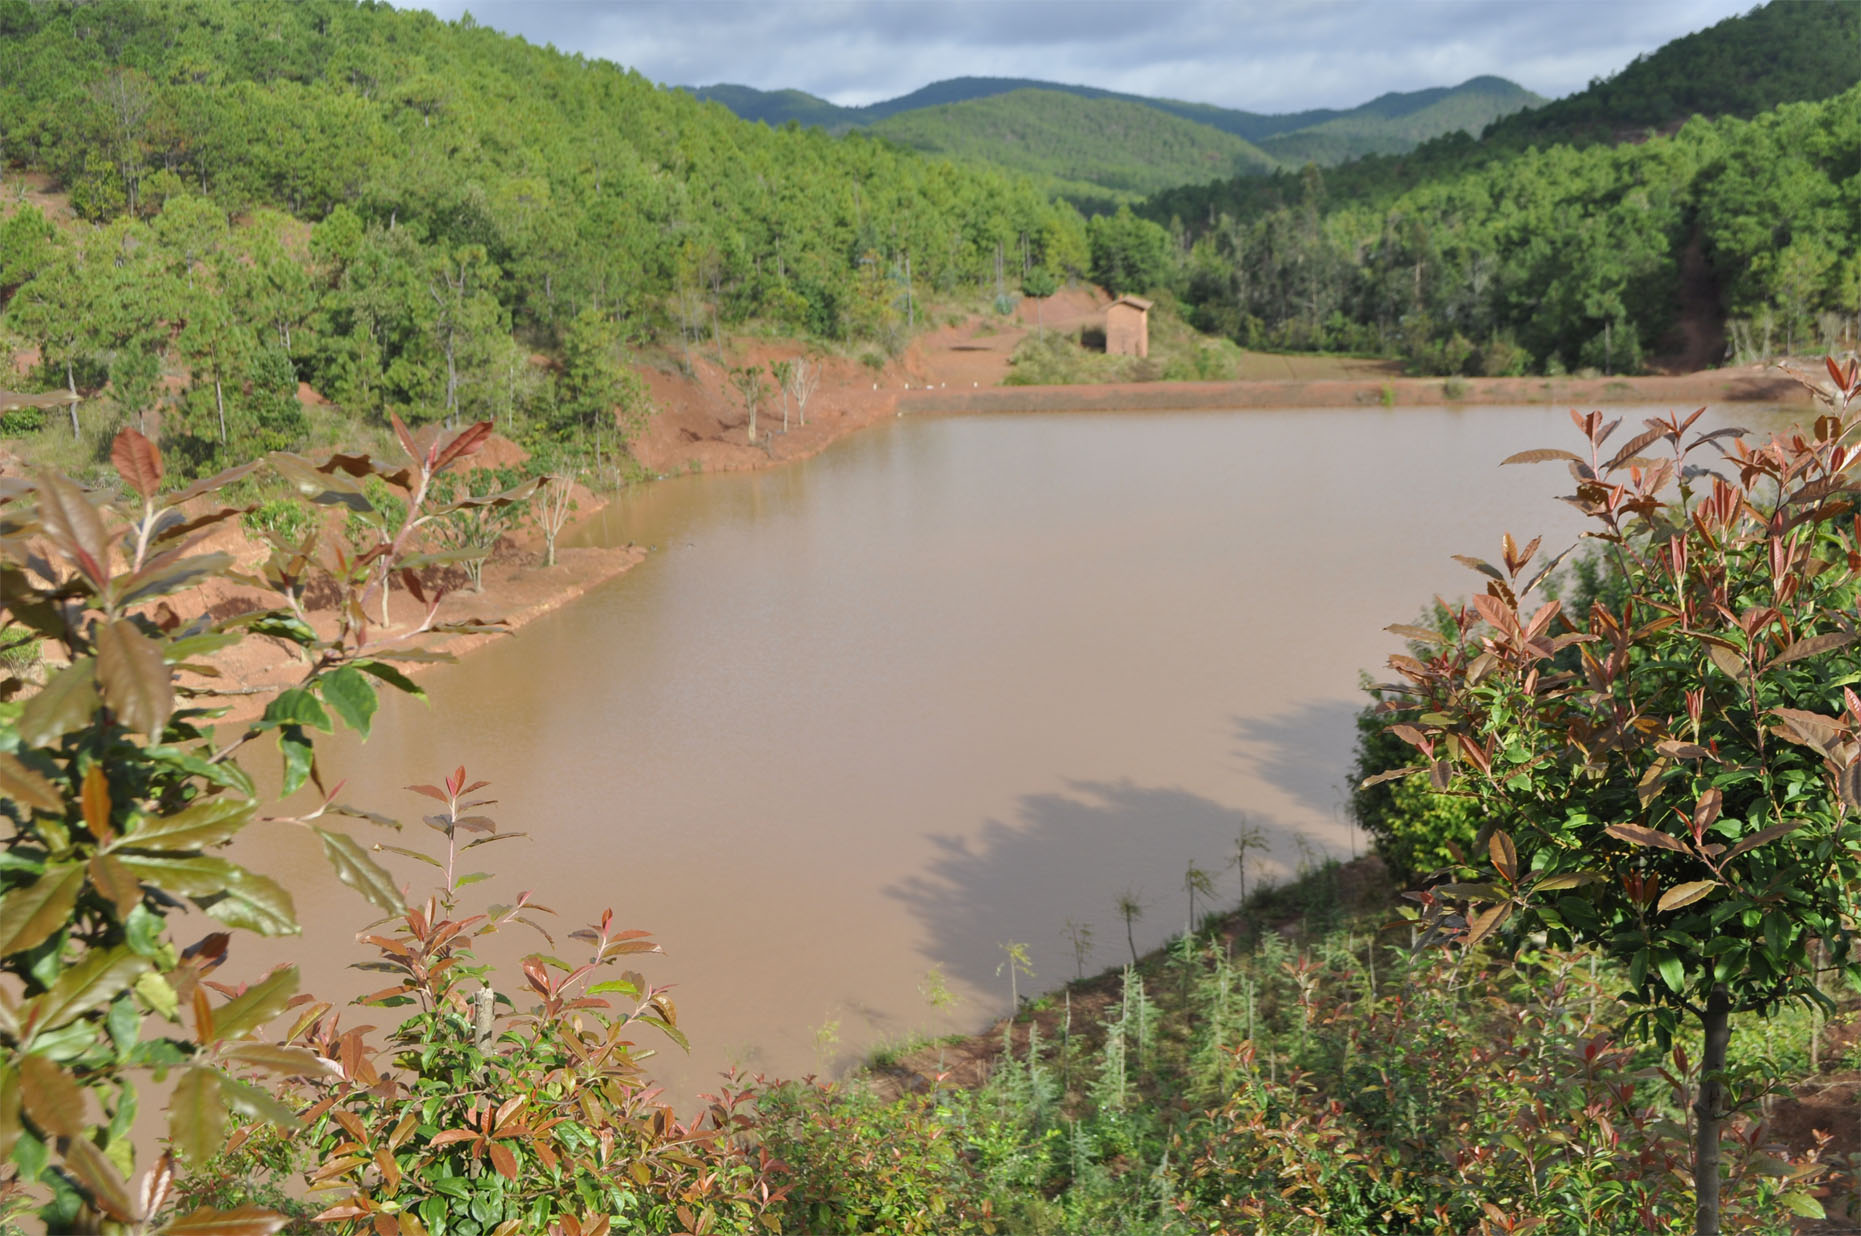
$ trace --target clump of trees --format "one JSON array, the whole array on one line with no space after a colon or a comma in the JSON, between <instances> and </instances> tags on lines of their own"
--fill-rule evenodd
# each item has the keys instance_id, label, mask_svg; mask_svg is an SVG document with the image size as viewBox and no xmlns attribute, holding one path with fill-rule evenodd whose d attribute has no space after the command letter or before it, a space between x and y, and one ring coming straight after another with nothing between
<instances>
[{"instance_id":1,"label":"clump of trees","mask_svg":"<svg viewBox=\"0 0 1861 1236\"><path fill-rule=\"evenodd\" d=\"M1626 443L1608 445L1620 422L1575 414L1584 449L1523 451L1507 463L1564 462L1573 476L1571 502L1591 520L1613 582L1580 613L1537 597L1554 566L1506 536L1499 563L1468 560L1487 580L1485 592L1451 611L1445 632L1409 629L1428 649L1390 661L1403 680L1389 707L1393 733L1424 762L1380 775L1394 780L1425 771L1433 790L1464 795L1481 826L1477 843L1450 865L1455 877L1419 893L1431 934L1468 945L1541 933L1556 947L1590 946L1620 967L1631 1028L1670 1046L1690 1022L1703 1036L1700 1082L1692 1105L1698 1233L1720 1231L1721 1132L1729 1111L1726 1063L1735 1014L1771 1015L1792 1002L1832 1007L1827 984L1861 982L1851 943L1861 862L1861 663L1853 615L1861 593L1861 541L1851 502L1861 365L1828 363L1832 411L1804 430L1753 446L1738 429L1693 432L1698 416L1653 418Z\"/></svg>"}]
</instances>

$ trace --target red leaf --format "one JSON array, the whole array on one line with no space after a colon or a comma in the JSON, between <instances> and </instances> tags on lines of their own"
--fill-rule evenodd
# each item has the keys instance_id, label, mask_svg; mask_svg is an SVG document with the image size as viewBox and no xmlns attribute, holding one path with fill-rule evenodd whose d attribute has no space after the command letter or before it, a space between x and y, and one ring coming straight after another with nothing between
<instances>
[{"instance_id":1,"label":"red leaf","mask_svg":"<svg viewBox=\"0 0 1861 1236\"><path fill-rule=\"evenodd\" d=\"M497 1171L508 1179L513 1180L517 1179L517 1165L515 1157L509 1148L502 1142L491 1142L488 1148L491 1160Z\"/></svg>"},{"instance_id":2,"label":"red leaf","mask_svg":"<svg viewBox=\"0 0 1861 1236\"><path fill-rule=\"evenodd\" d=\"M163 467L158 450L150 440L133 428L125 428L117 434L112 447L112 462L122 479L145 499L152 497L158 490L163 476Z\"/></svg>"},{"instance_id":3,"label":"red leaf","mask_svg":"<svg viewBox=\"0 0 1861 1236\"><path fill-rule=\"evenodd\" d=\"M1605 832L1617 838L1634 844L1685 853L1687 848L1680 840L1660 831L1643 826L1627 823L1607 825Z\"/></svg>"},{"instance_id":4,"label":"red leaf","mask_svg":"<svg viewBox=\"0 0 1861 1236\"><path fill-rule=\"evenodd\" d=\"M432 467L434 473L442 471L453 462L477 452L493 432L493 424L489 421L480 421L462 431L440 452Z\"/></svg>"},{"instance_id":5,"label":"red leaf","mask_svg":"<svg viewBox=\"0 0 1861 1236\"><path fill-rule=\"evenodd\" d=\"M417 465L422 458L413 437L399 416L391 412L391 423L398 440L408 455Z\"/></svg>"}]
</instances>

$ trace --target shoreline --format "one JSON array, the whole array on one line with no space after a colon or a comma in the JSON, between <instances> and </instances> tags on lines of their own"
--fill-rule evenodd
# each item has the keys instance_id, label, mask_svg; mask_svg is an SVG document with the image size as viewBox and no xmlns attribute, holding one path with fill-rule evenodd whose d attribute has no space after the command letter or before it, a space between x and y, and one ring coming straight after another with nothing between
<instances>
[{"instance_id":1,"label":"shoreline","mask_svg":"<svg viewBox=\"0 0 1861 1236\"><path fill-rule=\"evenodd\" d=\"M1027 331L976 318L931 332L879 372L843 358L822 362L824 378L807 422L780 432L768 412L757 444L747 441L747 417L727 393L725 367L699 359L688 376L657 370L646 373L658 411L637 445L637 457L661 480L681 473L771 469L813 456L852 434L890 417L1029 413L1264 410L1333 407L1381 408L1569 404L1576 406L1671 403L1676 410L1712 403L1812 403L1811 392L1781 368L1720 369L1673 376L1456 379L1363 376L1365 361L1348 365L1354 376L1197 382L1158 382L1051 386L1004 386L1009 356ZM504 620L503 632L449 635L419 646L461 657L579 598L646 560L642 546L562 549L555 568L532 565L538 548L526 537L486 563L483 591L447 593L436 617L443 622ZM298 663L269 641L252 641L220 669L243 686L282 687L294 680ZM258 698L235 700L218 725L243 724L259 716ZM738 350L765 353L760 362L793 354L795 347L740 341ZM612 496L581 514L564 535L608 514ZM418 681L430 663L408 662L401 667ZM1080 317L1097 312L1092 304L1067 306Z\"/></svg>"}]
</instances>

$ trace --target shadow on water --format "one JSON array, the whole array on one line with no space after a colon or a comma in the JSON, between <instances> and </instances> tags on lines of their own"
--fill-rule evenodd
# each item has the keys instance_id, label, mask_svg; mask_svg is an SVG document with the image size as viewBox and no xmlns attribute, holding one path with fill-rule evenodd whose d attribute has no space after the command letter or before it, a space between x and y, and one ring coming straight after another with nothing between
<instances>
[{"instance_id":1,"label":"shadow on water","mask_svg":"<svg viewBox=\"0 0 1861 1236\"><path fill-rule=\"evenodd\" d=\"M1075 921L1093 923L1095 946L1085 968L1088 975L1127 956L1123 922L1115 907L1126 889L1137 892L1147 911L1136 925L1136 947L1147 950L1183 927L1187 911L1181 885L1185 866L1192 860L1217 875L1217 904L1234 900L1233 875L1222 868L1237 835L1248 825L1260 826L1272 842L1271 857L1250 859L1250 871L1270 871L1295 849L1287 828L1268 815L1244 810L1177 788L1149 787L1123 782L1068 781L1066 791L1023 796L1014 823L990 820L976 839L934 834L937 853L925 871L885 888L886 894L903 902L927 929L926 956L952 978L1007 995L1007 979L998 974L1004 941L1029 942L1038 978L1021 989L1044 989L1074 975L1074 956L1064 933L1066 913L1055 917L1050 907L1066 907Z\"/></svg>"},{"instance_id":2,"label":"shadow on water","mask_svg":"<svg viewBox=\"0 0 1861 1236\"><path fill-rule=\"evenodd\" d=\"M1237 756L1249 764L1254 774L1308 808L1329 818L1344 819L1349 798L1349 777L1356 736L1356 717L1365 701L1330 698L1305 702L1285 713L1266 717L1236 716L1233 720Z\"/></svg>"}]
</instances>

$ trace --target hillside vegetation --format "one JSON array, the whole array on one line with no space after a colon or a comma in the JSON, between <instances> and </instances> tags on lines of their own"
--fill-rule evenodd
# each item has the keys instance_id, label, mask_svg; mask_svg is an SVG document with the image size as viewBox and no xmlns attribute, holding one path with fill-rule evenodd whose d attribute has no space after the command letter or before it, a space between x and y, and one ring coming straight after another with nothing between
<instances>
[{"instance_id":1,"label":"hillside vegetation","mask_svg":"<svg viewBox=\"0 0 1861 1236\"><path fill-rule=\"evenodd\" d=\"M1536 147L1639 141L1655 131L1672 131L1690 117L1750 117L1782 103L1825 99L1861 82L1861 7L1839 4L1771 3L1675 40L1575 94L1538 107L1517 111L1484 127L1457 126L1402 153L1361 157L1326 170L1327 198L1333 204L1383 205L1409 190ZM1236 177L1222 183L1187 185L1157 195L1144 213L1163 222L1173 215L1192 220L1224 213L1242 220L1302 201L1303 185L1298 166L1264 177Z\"/></svg>"},{"instance_id":2,"label":"hillside vegetation","mask_svg":"<svg viewBox=\"0 0 1861 1236\"><path fill-rule=\"evenodd\" d=\"M1139 178L1157 188L1235 175L1252 176L1313 161L1327 165L1370 153L1408 150L1417 143L1450 132L1476 133L1492 120L1544 100L1501 78L1479 77L1457 86L1388 93L1353 109L1320 109L1274 115L1030 79L963 77L932 83L909 94L863 107L844 108L796 90L763 92L744 86L722 84L692 90L697 97L722 103L741 117L778 126L793 121L839 133L866 128L918 148L1055 177L1068 198L1093 209L1130 199L1133 168L1145 169ZM1189 121L1193 128L1172 127L1127 110L1136 107ZM1132 136L1166 140L1168 151L1154 152ZM1065 95L1076 101L1071 107L1037 95Z\"/></svg>"},{"instance_id":3,"label":"hillside vegetation","mask_svg":"<svg viewBox=\"0 0 1861 1236\"><path fill-rule=\"evenodd\" d=\"M1497 118L1521 114L1545 104L1543 98L1503 78L1482 75L1455 87L1385 95L1349 112L1262 138L1260 147L1285 167L1296 168L1309 163L1330 166L1372 154L1402 153L1423 142L1451 133L1478 134Z\"/></svg>"},{"instance_id":4,"label":"hillside vegetation","mask_svg":"<svg viewBox=\"0 0 1861 1236\"><path fill-rule=\"evenodd\" d=\"M1159 231L1182 238L1168 282L1179 291L1197 325L1250 346L1352 351L1403 357L1425 373L1634 372L1655 361L1682 368L1854 345L1861 320L1861 135L1855 130L1861 108L1861 11L1851 6L1771 6L1671 45L1607 82L1555 106L1566 116L1620 115L1643 140L1610 145L1593 125L1569 143L1533 145L1523 118L1502 123L1484 139L1438 139L1403 157L1364 159L1332 169L1165 191L1138 209ZM1678 105L1661 82L1697 81L1683 98L1743 113L1767 99L1771 110L1696 119L1662 137L1635 126ZM1775 69L1736 75L1736 90L1707 85L1733 59L1767 57ZM1843 92L1814 102L1777 101L1822 89L1845 74Z\"/></svg>"},{"instance_id":5,"label":"hillside vegetation","mask_svg":"<svg viewBox=\"0 0 1861 1236\"><path fill-rule=\"evenodd\" d=\"M1677 39L1636 59L1622 70L1576 94L1493 123L1484 135L1489 144L1514 148L1560 142L1620 141L1677 125L1694 115L1750 117L1781 103L1824 99L1861 82L1861 8L1851 4L1808 4L1774 1Z\"/></svg>"},{"instance_id":6,"label":"hillside vegetation","mask_svg":"<svg viewBox=\"0 0 1861 1236\"><path fill-rule=\"evenodd\" d=\"M970 101L915 109L880 120L869 128L871 133L927 153L1012 168L1033 176L1041 187L1091 211L1132 202L1167 186L1271 169L1275 160L1247 141L1140 104L1113 99L1085 99L1058 91L1029 89Z\"/></svg>"},{"instance_id":7,"label":"hillside vegetation","mask_svg":"<svg viewBox=\"0 0 1861 1236\"><path fill-rule=\"evenodd\" d=\"M882 141L758 127L618 67L533 46L471 23L339 0L261 7L238 4L46 3L0 0L0 126L8 165L47 171L83 222L63 228L15 194L0 194L0 329L38 354L37 387L110 392L109 418L143 417L159 409L182 471L304 441L305 425L290 396L304 380L363 424L494 418L531 444L565 443L605 429L614 402L642 410L621 369L625 348L656 344L687 360L691 347L753 319L783 330L885 351L901 347L912 296L993 292L1003 266L1086 266L1083 220L1017 174L927 159ZM114 423L93 426L92 457L106 450Z\"/></svg>"}]
</instances>

